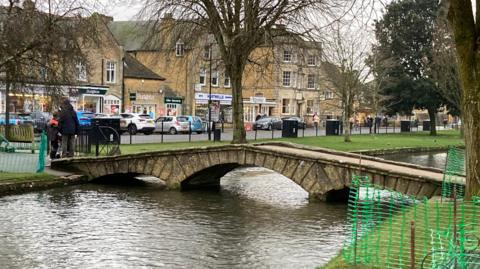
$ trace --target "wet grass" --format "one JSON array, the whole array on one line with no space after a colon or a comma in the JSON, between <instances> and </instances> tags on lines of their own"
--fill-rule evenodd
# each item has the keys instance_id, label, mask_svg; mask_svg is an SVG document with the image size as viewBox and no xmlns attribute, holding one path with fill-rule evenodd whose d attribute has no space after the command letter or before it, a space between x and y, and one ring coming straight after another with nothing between
<instances>
[{"instance_id":1,"label":"wet grass","mask_svg":"<svg viewBox=\"0 0 480 269\"><path fill-rule=\"evenodd\" d=\"M251 143L256 143L272 141L281 141L288 142L315 147L320 147L343 151L375 150L388 149L413 148L421 147L424 148L439 148L451 146L464 146L464 141L460 137L459 131L439 131L437 136L430 136L427 132L409 133L367 135L356 135L351 137L352 142L347 143L343 142L343 137L339 136L330 136L308 137L291 138L267 139L252 141L248 141ZM176 149L183 149L192 147L213 146L217 146L229 144L229 141L216 142L206 141L196 141L194 142L177 142L127 145L121 145L121 150L122 154L127 154L143 152Z\"/></svg>"},{"instance_id":2,"label":"wet grass","mask_svg":"<svg viewBox=\"0 0 480 269\"><path fill-rule=\"evenodd\" d=\"M53 175L48 174L44 173L8 173L0 172L0 184L3 183L17 183L21 182L42 181L48 181L57 178Z\"/></svg>"}]
</instances>

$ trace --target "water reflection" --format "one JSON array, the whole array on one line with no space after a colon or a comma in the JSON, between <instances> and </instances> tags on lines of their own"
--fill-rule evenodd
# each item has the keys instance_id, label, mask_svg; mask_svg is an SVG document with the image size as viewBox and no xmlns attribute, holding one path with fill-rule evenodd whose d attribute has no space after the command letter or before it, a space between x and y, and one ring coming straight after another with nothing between
<instances>
[{"instance_id":1,"label":"water reflection","mask_svg":"<svg viewBox=\"0 0 480 269\"><path fill-rule=\"evenodd\" d=\"M0 198L0 212L3 216L0 220L0 264L7 268L116 268L149 267L180 268L312 268L327 261L340 249L346 227L346 206L320 203L309 203L307 193L283 176L264 169L249 168L235 170L222 179L222 188L221 192L190 191L186 192L160 191L149 184L142 186L89 185L62 188L36 193Z\"/></svg>"},{"instance_id":2,"label":"water reflection","mask_svg":"<svg viewBox=\"0 0 480 269\"><path fill-rule=\"evenodd\" d=\"M428 167L432 167L442 169L444 169L447 155L446 151L435 151L433 152L407 153L386 154L380 157L385 159L394 161L410 163Z\"/></svg>"}]
</instances>

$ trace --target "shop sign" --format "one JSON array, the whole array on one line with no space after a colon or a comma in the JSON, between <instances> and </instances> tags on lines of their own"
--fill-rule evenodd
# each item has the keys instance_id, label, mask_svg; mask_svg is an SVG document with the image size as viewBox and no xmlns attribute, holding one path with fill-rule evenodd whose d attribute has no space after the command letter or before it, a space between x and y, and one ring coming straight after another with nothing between
<instances>
[{"instance_id":1,"label":"shop sign","mask_svg":"<svg viewBox=\"0 0 480 269\"><path fill-rule=\"evenodd\" d=\"M139 94L137 96L139 101L140 100L154 100L155 98L155 96L151 94Z\"/></svg>"},{"instance_id":2,"label":"shop sign","mask_svg":"<svg viewBox=\"0 0 480 269\"><path fill-rule=\"evenodd\" d=\"M177 104L181 104L183 103L183 99L179 97L164 97L164 103Z\"/></svg>"},{"instance_id":3,"label":"shop sign","mask_svg":"<svg viewBox=\"0 0 480 269\"><path fill-rule=\"evenodd\" d=\"M197 93L199 92L195 93L195 99L198 100L207 100L220 101L221 104L225 104L230 105L232 100L232 95L218 94L212 94L210 95L206 93ZM211 96L211 100L210 98Z\"/></svg>"},{"instance_id":4,"label":"shop sign","mask_svg":"<svg viewBox=\"0 0 480 269\"><path fill-rule=\"evenodd\" d=\"M88 88L81 88L77 90L79 91L78 92L82 94L88 94L101 95L105 95L107 91L106 89L102 89Z\"/></svg>"},{"instance_id":5,"label":"shop sign","mask_svg":"<svg viewBox=\"0 0 480 269\"><path fill-rule=\"evenodd\" d=\"M266 98L264 97L250 97L250 102L253 103L264 103L266 102Z\"/></svg>"},{"instance_id":6,"label":"shop sign","mask_svg":"<svg viewBox=\"0 0 480 269\"><path fill-rule=\"evenodd\" d=\"M129 93L129 100L132 101L136 101L136 93Z\"/></svg>"}]
</instances>

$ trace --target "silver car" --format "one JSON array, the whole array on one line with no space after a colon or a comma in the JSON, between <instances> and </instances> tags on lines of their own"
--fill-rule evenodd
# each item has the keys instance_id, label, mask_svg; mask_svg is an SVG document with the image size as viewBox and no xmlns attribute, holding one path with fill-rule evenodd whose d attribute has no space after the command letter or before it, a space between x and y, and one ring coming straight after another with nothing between
<instances>
[{"instance_id":1,"label":"silver car","mask_svg":"<svg viewBox=\"0 0 480 269\"><path fill-rule=\"evenodd\" d=\"M173 116L161 116L155 120L155 132L167 132L171 134L175 134L183 132L189 132L189 123L188 118L180 116L179 117ZM163 122L163 126L162 128L162 124Z\"/></svg>"}]
</instances>

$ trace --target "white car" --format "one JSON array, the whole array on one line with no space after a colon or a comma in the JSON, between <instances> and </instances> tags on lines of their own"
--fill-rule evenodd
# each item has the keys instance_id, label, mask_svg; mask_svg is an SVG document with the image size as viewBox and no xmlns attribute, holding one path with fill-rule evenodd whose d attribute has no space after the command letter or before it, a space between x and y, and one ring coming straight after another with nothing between
<instances>
[{"instance_id":1,"label":"white car","mask_svg":"<svg viewBox=\"0 0 480 269\"><path fill-rule=\"evenodd\" d=\"M149 135L153 133L155 129L155 123L153 119L147 114L125 113L121 113L120 126L120 131L127 131L132 134L136 134L138 132L144 133L145 135Z\"/></svg>"}]
</instances>

